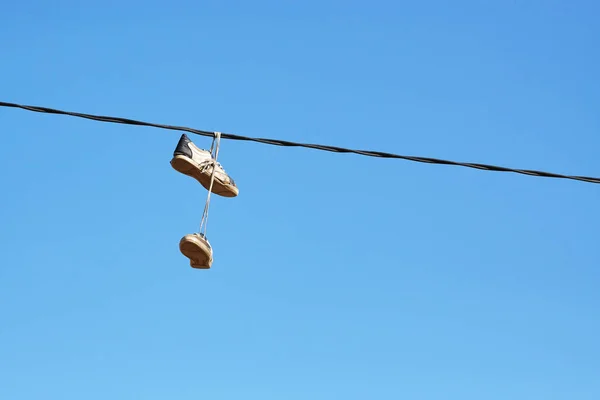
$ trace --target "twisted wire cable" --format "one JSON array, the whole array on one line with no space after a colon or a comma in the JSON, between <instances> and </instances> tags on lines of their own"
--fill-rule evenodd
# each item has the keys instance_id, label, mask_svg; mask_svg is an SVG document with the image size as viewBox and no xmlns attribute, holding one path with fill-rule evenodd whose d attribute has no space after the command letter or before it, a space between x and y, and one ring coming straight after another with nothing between
<instances>
[{"instance_id":1,"label":"twisted wire cable","mask_svg":"<svg viewBox=\"0 0 600 400\"><path fill-rule=\"evenodd\" d=\"M264 144L288 147L300 147L337 153L351 153L364 156L405 160L423 163L458 166L488 171L503 172L508 172L539 177L566 179L600 184L600 178L584 176L567 175L528 169L519 169L478 163L460 162L427 157L401 155L387 152L351 149L334 146L294 142L276 139L256 138L226 133L222 133L220 138L243 141L250 141ZM208 137L215 137L215 132L200 130L182 126L169 125L147 122L125 118L79 113L38 106L24 105L6 102L0 102L0 106L21 109L36 112L71 116L103 122L152 127L169 130L182 131Z\"/></svg>"}]
</instances>

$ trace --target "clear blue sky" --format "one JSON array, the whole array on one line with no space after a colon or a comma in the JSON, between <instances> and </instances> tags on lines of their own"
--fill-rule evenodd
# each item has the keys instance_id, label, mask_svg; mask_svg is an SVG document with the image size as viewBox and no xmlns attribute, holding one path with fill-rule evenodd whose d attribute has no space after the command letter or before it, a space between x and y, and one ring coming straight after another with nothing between
<instances>
[{"instance_id":1,"label":"clear blue sky","mask_svg":"<svg viewBox=\"0 0 600 400\"><path fill-rule=\"evenodd\" d=\"M212 271L193 270L178 249L179 238L198 229L206 192L200 185L170 168L169 160L180 133L155 129L123 126L4 108L0 110L0 398L13 400L178 399L244 399L597 400L600 396L600 259L598 241L600 185L228 141L222 143L220 160L240 186L238 199L213 198L208 229L215 259ZM598 6L597 1L300 1L41 2L3 3L0 19L0 100L167 123L241 134L596 176L600 175L599 147L600 72ZM209 138L192 137L200 147L210 146Z\"/></svg>"}]
</instances>

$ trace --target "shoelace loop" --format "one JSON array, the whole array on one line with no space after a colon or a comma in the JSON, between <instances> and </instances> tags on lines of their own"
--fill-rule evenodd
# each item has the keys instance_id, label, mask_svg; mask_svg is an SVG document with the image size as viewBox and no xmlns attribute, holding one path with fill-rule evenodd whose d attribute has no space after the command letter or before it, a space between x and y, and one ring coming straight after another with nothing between
<instances>
[{"instance_id":1,"label":"shoelace loop","mask_svg":"<svg viewBox=\"0 0 600 400\"><path fill-rule=\"evenodd\" d=\"M213 166L211 175L211 179L208 191L207 198L204 209L200 225L199 233L205 236L203 238L207 238L206 232L207 228L207 224L210 201L211 194L215 178L216 166L220 165L217 161L220 144L221 134L220 132L216 132L211 145L211 155L212 159L206 163L206 168L211 165ZM214 156L213 153L213 148L214 150Z\"/></svg>"}]
</instances>

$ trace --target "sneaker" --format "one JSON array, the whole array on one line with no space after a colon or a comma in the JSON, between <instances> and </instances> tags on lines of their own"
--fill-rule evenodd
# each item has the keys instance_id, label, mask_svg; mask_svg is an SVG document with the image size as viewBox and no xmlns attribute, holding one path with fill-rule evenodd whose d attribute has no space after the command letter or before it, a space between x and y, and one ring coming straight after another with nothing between
<instances>
[{"instance_id":1,"label":"sneaker","mask_svg":"<svg viewBox=\"0 0 600 400\"><path fill-rule=\"evenodd\" d=\"M210 152L199 148L183 133L174 152L170 163L174 169L183 174L194 178L205 188L209 191L213 165L213 158ZM212 192L218 195L226 197L235 197L240 193L234 181L217 161Z\"/></svg>"},{"instance_id":2,"label":"sneaker","mask_svg":"<svg viewBox=\"0 0 600 400\"><path fill-rule=\"evenodd\" d=\"M179 245L180 250L183 255L190 259L190 267L198 269L210 269L213 259L211 246L203 234L197 233L192 234L188 234L181 239Z\"/></svg>"}]
</instances>

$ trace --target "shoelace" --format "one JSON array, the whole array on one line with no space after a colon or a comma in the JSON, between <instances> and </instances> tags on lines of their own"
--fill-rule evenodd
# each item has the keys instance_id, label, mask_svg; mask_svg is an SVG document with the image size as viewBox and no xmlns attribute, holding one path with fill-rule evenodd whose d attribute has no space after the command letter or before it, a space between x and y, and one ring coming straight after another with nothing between
<instances>
[{"instance_id":1,"label":"shoelace","mask_svg":"<svg viewBox=\"0 0 600 400\"><path fill-rule=\"evenodd\" d=\"M224 172L226 173L225 169L222 166L217 160L218 152L220 144L220 137L221 133L219 132L215 132L215 137L214 137L209 151L211 154L212 159L213 163L214 164L218 167Z\"/></svg>"},{"instance_id":2,"label":"shoelace","mask_svg":"<svg viewBox=\"0 0 600 400\"><path fill-rule=\"evenodd\" d=\"M202 162L200 167L202 172L206 171L210 167L214 165L219 168L226 174L227 174L225 170L219 162L217 162L213 159L209 160L207 160Z\"/></svg>"},{"instance_id":3,"label":"shoelace","mask_svg":"<svg viewBox=\"0 0 600 400\"><path fill-rule=\"evenodd\" d=\"M203 235L206 240L206 235L208 215L209 210L210 200L212 190L215 177L216 167L218 164L217 160L220 144L221 132L215 132L215 136L212 143L211 148L211 153L212 159L206 163L206 167L212 165L213 167L210 184L208 191L207 198L200 225L199 233ZM214 156L213 153L213 147L214 149Z\"/></svg>"}]
</instances>

